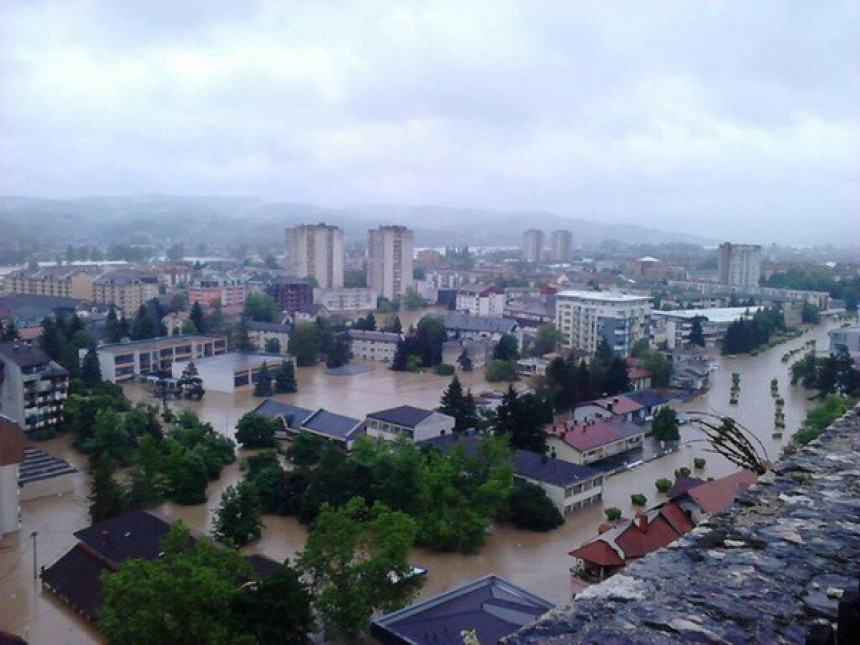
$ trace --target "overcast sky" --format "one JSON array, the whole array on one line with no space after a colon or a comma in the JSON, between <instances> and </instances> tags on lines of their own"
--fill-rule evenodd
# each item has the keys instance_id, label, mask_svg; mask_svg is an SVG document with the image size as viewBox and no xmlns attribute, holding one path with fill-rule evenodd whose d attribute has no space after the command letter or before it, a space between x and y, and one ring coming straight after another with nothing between
<instances>
[{"instance_id":1,"label":"overcast sky","mask_svg":"<svg viewBox=\"0 0 860 645\"><path fill-rule=\"evenodd\" d=\"M836 243L860 242L860 3L855 1L733 2L472 2L328 2L224 0L0 1L0 193L33 196L130 195L144 193L242 195L331 206L374 203L439 205L508 210L543 209L598 221L629 222L743 242Z\"/></svg>"}]
</instances>

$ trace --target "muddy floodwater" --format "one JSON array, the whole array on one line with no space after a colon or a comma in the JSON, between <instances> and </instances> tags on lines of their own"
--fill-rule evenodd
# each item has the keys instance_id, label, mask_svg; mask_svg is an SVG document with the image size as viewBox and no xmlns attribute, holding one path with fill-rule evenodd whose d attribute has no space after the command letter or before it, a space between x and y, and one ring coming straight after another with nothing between
<instances>
[{"instance_id":1,"label":"muddy floodwater","mask_svg":"<svg viewBox=\"0 0 860 645\"><path fill-rule=\"evenodd\" d=\"M415 549L411 561L430 570L420 597L433 595L474 578L492 573L503 576L531 591L561 604L572 598L569 551L595 535L604 507L617 506L628 516L635 511L630 502L631 493L646 493L649 506L663 500L653 487L656 478L671 477L676 467L692 467L693 457L706 457L707 463L700 476L719 477L735 470L724 458L708 453L699 433L690 425L683 426L680 451L608 478L602 504L575 511L558 530L543 534L516 530L508 526L496 526L478 555L439 554ZM0 543L0 628L27 637L32 644L99 643L98 633L85 621L48 593L33 579L33 549L36 545L37 566L50 566L76 543L72 533L88 525L86 460L72 449L68 436L38 444L42 448L73 463L81 470L72 493L22 503L22 530L5 536ZM718 368L713 374L710 392L694 400L673 405L677 410L713 412L732 416L760 438L770 459L775 459L814 402L809 401L810 391L789 385L788 365L780 360L783 353L815 338L820 349L826 348L829 325L821 325L801 337L754 357L715 358ZM404 404L434 408L450 379L430 374L393 373L380 364L373 371L350 377L329 376L321 366L298 369L299 392L275 397L306 408L321 408L360 419L373 411ZM236 420L259 403L250 393L228 394L208 392L202 402L172 402L173 409L190 408L219 431L232 437ZM266 515L263 539L243 551L262 553L277 560L294 557L304 544L305 528L293 519ZM209 487L207 504L189 507L166 503L159 510L205 534L223 489L240 479L238 464L233 464ZM774 400L769 390L771 378L778 378L780 396L785 399L785 432L782 439L773 439ZM501 388L484 383L480 371L459 375L474 392ZM741 373L741 392L737 406L728 404L732 372ZM140 386L129 386L125 391L133 400L154 402Z\"/></svg>"}]
</instances>

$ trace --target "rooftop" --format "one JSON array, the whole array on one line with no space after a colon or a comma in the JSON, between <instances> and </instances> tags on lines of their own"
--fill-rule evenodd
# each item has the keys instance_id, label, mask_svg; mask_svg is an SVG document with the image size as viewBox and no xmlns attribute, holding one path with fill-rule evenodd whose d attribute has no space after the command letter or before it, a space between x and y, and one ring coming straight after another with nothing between
<instances>
[{"instance_id":1,"label":"rooftop","mask_svg":"<svg viewBox=\"0 0 860 645\"><path fill-rule=\"evenodd\" d=\"M359 420L330 412L323 409L319 409L303 422L303 427L311 431L334 438L345 440L349 440L353 438L363 426L363 422Z\"/></svg>"},{"instance_id":2,"label":"rooftop","mask_svg":"<svg viewBox=\"0 0 860 645\"><path fill-rule=\"evenodd\" d=\"M601 476L601 472L593 468L579 465L559 459L549 458L533 452L521 450L514 450L514 456L515 474L532 480L563 487L588 479Z\"/></svg>"},{"instance_id":3,"label":"rooftop","mask_svg":"<svg viewBox=\"0 0 860 645\"><path fill-rule=\"evenodd\" d=\"M204 342L218 340L226 340L225 336L191 334L187 335L177 335L130 341L118 343L102 345L97 348L99 352L118 353L124 353L129 350L134 350L150 348L154 350L167 347L183 345L190 341Z\"/></svg>"},{"instance_id":4,"label":"rooftop","mask_svg":"<svg viewBox=\"0 0 860 645\"><path fill-rule=\"evenodd\" d=\"M697 317L702 317L713 323L728 323L733 322L747 315L750 315L763 308L758 306L752 306L750 307L710 308L702 309L692 309L667 311L657 310L651 311L652 315L678 319L691 320Z\"/></svg>"},{"instance_id":5,"label":"rooftop","mask_svg":"<svg viewBox=\"0 0 860 645\"><path fill-rule=\"evenodd\" d=\"M366 417L400 426L413 428L428 418L436 414L441 414L431 410L423 409L407 405L397 407L370 413Z\"/></svg>"},{"instance_id":6,"label":"rooftop","mask_svg":"<svg viewBox=\"0 0 860 645\"><path fill-rule=\"evenodd\" d=\"M585 291L577 290L561 290L556 295L558 299L565 299L563 298L588 300L609 303L624 303L647 302L652 299L648 296L643 296L626 294L611 292Z\"/></svg>"},{"instance_id":7,"label":"rooftop","mask_svg":"<svg viewBox=\"0 0 860 645\"><path fill-rule=\"evenodd\" d=\"M275 354L259 354L240 352L228 352L223 354L195 359L193 361L198 368L240 369L261 366L264 362L270 367L276 367L284 360L283 356Z\"/></svg>"},{"instance_id":8,"label":"rooftop","mask_svg":"<svg viewBox=\"0 0 860 645\"><path fill-rule=\"evenodd\" d=\"M301 427L303 422L312 415L314 411L296 406L290 405L274 399L266 399L255 408L252 412L270 418L283 418L288 427L293 429L297 429Z\"/></svg>"},{"instance_id":9,"label":"rooftop","mask_svg":"<svg viewBox=\"0 0 860 645\"><path fill-rule=\"evenodd\" d=\"M51 361L50 357L43 351L37 347L28 345L19 341L11 341L7 342L0 342L0 357L1 357L15 364L20 368L25 368L46 365Z\"/></svg>"}]
</instances>

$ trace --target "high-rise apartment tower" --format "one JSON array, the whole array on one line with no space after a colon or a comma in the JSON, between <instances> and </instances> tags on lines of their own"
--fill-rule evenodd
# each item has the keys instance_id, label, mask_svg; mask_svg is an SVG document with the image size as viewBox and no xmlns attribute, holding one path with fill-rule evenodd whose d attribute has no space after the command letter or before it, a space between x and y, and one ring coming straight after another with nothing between
<instances>
[{"instance_id":1,"label":"high-rise apartment tower","mask_svg":"<svg viewBox=\"0 0 860 645\"><path fill-rule=\"evenodd\" d=\"M570 231L566 230L556 230L551 233L550 240L550 260L553 262L564 263L570 261L572 242L572 235Z\"/></svg>"},{"instance_id":2,"label":"high-rise apartment tower","mask_svg":"<svg viewBox=\"0 0 860 645\"><path fill-rule=\"evenodd\" d=\"M726 242L720 245L719 269L720 283L728 285L733 285L754 288L759 286L761 271L761 245L733 244Z\"/></svg>"},{"instance_id":3,"label":"high-rise apartment tower","mask_svg":"<svg viewBox=\"0 0 860 645\"><path fill-rule=\"evenodd\" d=\"M529 229L523 233L522 254L522 259L526 261L540 261L543 255L544 241L544 232L536 229Z\"/></svg>"},{"instance_id":4,"label":"high-rise apartment tower","mask_svg":"<svg viewBox=\"0 0 860 645\"><path fill-rule=\"evenodd\" d=\"M321 223L317 224L300 225L286 229L286 264L288 273L299 278L313 277L321 288L341 288L344 283L344 241L343 232L340 228Z\"/></svg>"},{"instance_id":5,"label":"high-rise apartment tower","mask_svg":"<svg viewBox=\"0 0 860 645\"><path fill-rule=\"evenodd\" d=\"M379 295L391 300L398 300L413 283L413 231L403 226L381 226L377 229L368 230L368 247L367 280L369 287L376 290Z\"/></svg>"}]
</instances>

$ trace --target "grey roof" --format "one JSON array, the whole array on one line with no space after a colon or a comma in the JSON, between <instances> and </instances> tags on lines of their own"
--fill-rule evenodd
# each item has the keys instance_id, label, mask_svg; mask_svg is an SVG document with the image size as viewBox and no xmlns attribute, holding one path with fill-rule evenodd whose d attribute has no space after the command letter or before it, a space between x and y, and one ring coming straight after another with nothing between
<instances>
[{"instance_id":1,"label":"grey roof","mask_svg":"<svg viewBox=\"0 0 860 645\"><path fill-rule=\"evenodd\" d=\"M434 411L419 408L407 405L397 407L393 408L371 413L367 415L370 418L386 422L405 427L413 428L429 417L433 415Z\"/></svg>"},{"instance_id":2,"label":"grey roof","mask_svg":"<svg viewBox=\"0 0 860 645\"><path fill-rule=\"evenodd\" d=\"M0 342L0 356L22 368L44 365L47 365L51 359L46 353L37 347L29 346L23 342L19 341Z\"/></svg>"},{"instance_id":3,"label":"grey roof","mask_svg":"<svg viewBox=\"0 0 860 645\"><path fill-rule=\"evenodd\" d=\"M252 412L272 419L282 417L289 428L294 429L298 429L302 427L303 422L313 414L312 410L290 405L274 399L266 399L255 408Z\"/></svg>"},{"instance_id":4,"label":"grey roof","mask_svg":"<svg viewBox=\"0 0 860 645\"><path fill-rule=\"evenodd\" d=\"M296 277L284 275L278 275L273 277L269 280L269 284L301 285L309 285L309 282L307 280Z\"/></svg>"},{"instance_id":5,"label":"grey roof","mask_svg":"<svg viewBox=\"0 0 860 645\"><path fill-rule=\"evenodd\" d=\"M624 420L624 418L620 416L614 416L604 420L602 421L614 429L623 437L626 438L646 433L646 429L643 427L631 422Z\"/></svg>"},{"instance_id":6,"label":"grey roof","mask_svg":"<svg viewBox=\"0 0 860 645\"><path fill-rule=\"evenodd\" d=\"M360 340L396 343L401 339L401 335L393 332L386 332L350 329L347 333L350 339L353 340Z\"/></svg>"},{"instance_id":7,"label":"grey roof","mask_svg":"<svg viewBox=\"0 0 860 645\"><path fill-rule=\"evenodd\" d=\"M362 429L364 424L360 420L329 412L323 409L319 409L303 422L303 427L318 434L340 440L351 440Z\"/></svg>"},{"instance_id":8,"label":"grey roof","mask_svg":"<svg viewBox=\"0 0 860 645\"><path fill-rule=\"evenodd\" d=\"M159 554L162 537L169 531L170 523L162 517L150 511L133 511L87 527L74 533L77 538L108 561L117 564L129 559L137 559L141 558L152 559Z\"/></svg>"},{"instance_id":9,"label":"grey roof","mask_svg":"<svg viewBox=\"0 0 860 645\"><path fill-rule=\"evenodd\" d=\"M447 330L460 330L495 333L509 333L518 327L518 323L511 319L474 316L456 313L447 313L439 315L431 314L441 319Z\"/></svg>"},{"instance_id":10,"label":"grey roof","mask_svg":"<svg viewBox=\"0 0 860 645\"><path fill-rule=\"evenodd\" d=\"M78 470L66 461L49 454L40 448L26 447L24 451L24 459L19 468L19 483L24 484L78 472Z\"/></svg>"},{"instance_id":11,"label":"grey roof","mask_svg":"<svg viewBox=\"0 0 860 645\"><path fill-rule=\"evenodd\" d=\"M634 400L644 407L650 408L667 403L671 400L671 398L660 394L649 388L625 393L624 396Z\"/></svg>"},{"instance_id":12,"label":"grey roof","mask_svg":"<svg viewBox=\"0 0 860 645\"><path fill-rule=\"evenodd\" d=\"M195 341L204 342L221 340L226 342L226 336L220 335L211 335L189 334L187 335L176 335L129 341L102 345L98 347L98 351L114 352L132 348L150 345L156 348L181 345L187 341Z\"/></svg>"},{"instance_id":13,"label":"grey roof","mask_svg":"<svg viewBox=\"0 0 860 645\"><path fill-rule=\"evenodd\" d=\"M292 328L288 325L284 325L276 323L262 322L249 322L246 328L250 331L257 331L281 333L289 333Z\"/></svg>"},{"instance_id":14,"label":"grey roof","mask_svg":"<svg viewBox=\"0 0 860 645\"><path fill-rule=\"evenodd\" d=\"M470 582L464 585L374 620L371 625L371 635L384 644L420 644L429 643L450 644L463 642L461 632L474 629L480 643L496 643L524 626L532 623L540 616L554 607L553 603L541 598L502 578L491 575Z\"/></svg>"},{"instance_id":15,"label":"grey roof","mask_svg":"<svg viewBox=\"0 0 860 645\"><path fill-rule=\"evenodd\" d=\"M578 465L560 459L546 458L539 454L523 450L514 450L514 456L515 474L533 480L563 487L585 480L600 476L601 472L591 467Z\"/></svg>"}]
</instances>

